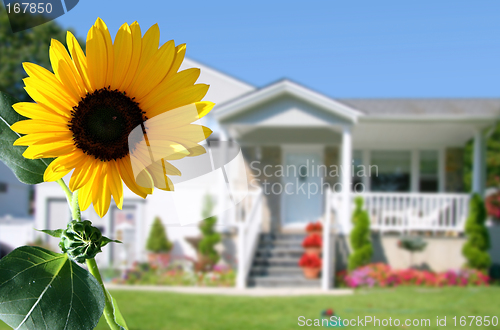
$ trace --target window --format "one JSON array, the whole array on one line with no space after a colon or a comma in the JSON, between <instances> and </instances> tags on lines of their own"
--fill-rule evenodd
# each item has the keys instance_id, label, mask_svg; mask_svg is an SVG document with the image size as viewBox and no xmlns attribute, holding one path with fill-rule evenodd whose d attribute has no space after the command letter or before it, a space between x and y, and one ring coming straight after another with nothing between
<instances>
[{"instance_id":1,"label":"window","mask_svg":"<svg viewBox=\"0 0 500 330\"><path fill-rule=\"evenodd\" d=\"M6 193L7 191L7 187L8 187L7 183L0 182L0 193Z\"/></svg>"},{"instance_id":2,"label":"window","mask_svg":"<svg viewBox=\"0 0 500 330\"><path fill-rule=\"evenodd\" d=\"M371 190L376 191L401 192L410 191L411 156L410 151L372 151L371 156Z\"/></svg>"},{"instance_id":3,"label":"window","mask_svg":"<svg viewBox=\"0 0 500 330\"><path fill-rule=\"evenodd\" d=\"M438 168L438 151L432 150L425 151L420 151L420 157L419 189L420 192L437 192L439 187Z\"/></svg>"}]
</instances>

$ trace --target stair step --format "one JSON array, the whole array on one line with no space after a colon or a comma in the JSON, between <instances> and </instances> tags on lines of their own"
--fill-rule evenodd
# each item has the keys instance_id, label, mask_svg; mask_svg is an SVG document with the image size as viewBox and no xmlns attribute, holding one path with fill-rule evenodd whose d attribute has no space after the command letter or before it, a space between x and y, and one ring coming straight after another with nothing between
<instances>
[{"instance_id":1,"label":"stair step","mask_svg":"<svg viewBox=\"0 0 500 330\"><path fill-rule=\"evenodd\" d=\"M254 266L298 266L298 262L300 258L294 258L289 256L287 257L276 257L272 256L274 257L255 257L253 263Z\"/></svg>"},{"instance_id":2,"label":"stair step","mask_svg":"<svg viewBox=\"0 0 500 330\"><path fill-rule=\"evenodd\" d=\"M292 248L284 247L272 247L274 248L266 247L261 248L263 247L257 249L256 253L256 257L278 257L289 256L297 258L297 257L300 258L304 252L304 249L301 247L297 248L297 247Z\"/></svg>"},{"instance_id":3,"label":"stair step","mask_svg":"<svg viewBox=\"0 0 500 330\"><path fill-rule=\"evenodd\" d=\"M293 234L273 233L262 233L264 234L260 234L260 238L266 240L294 240L301 241L308 235L304 233L300 234Z\"/></svg>"},{"instance_id":4,"label":"stair step","mask_svg":"<svg viewBox=\"0 0 500 330\"><path fill-rule=\"evenodd\" d=\"M289 287L293 288L300 287L320 287L321 283L321 279L307 279L302 275L296 276L284 278L284 277L277 276L255 277L251 277L248 282L248 284L253 286L260 287Z\"/></svg>"},{"instance_id":5,"label":"stair step","mask_svg":"<svg viewBox=\"0 0 500 330\"><path fill-rule=\"evenodd\" d=\"M250 276L266 276L287 277L291 277L300 275L304 274L301 268L297 266L293 267L289 267L275 266L270 267L260 266L253 266L250 271Z\"/></svg>"}]
</instances>

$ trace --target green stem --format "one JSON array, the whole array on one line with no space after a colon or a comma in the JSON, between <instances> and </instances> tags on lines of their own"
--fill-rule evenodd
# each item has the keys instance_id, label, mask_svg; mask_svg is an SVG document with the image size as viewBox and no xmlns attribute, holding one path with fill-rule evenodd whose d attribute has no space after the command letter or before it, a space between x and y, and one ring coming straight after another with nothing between
<instances>
[{"instance_id":1,"label":"green stem","mask_svg":"<svg viewBox=\"0 0 500 330\"><path fill-rule=\"evenodd\" d=\"M116 323L114 319L114 309L111 297L105 287L103 282L96 262L94 258L90 259L86 259L86 263L90 272L96 279L102 287L105 297L105 307L103 313L110 329L115 330L120 330L121 328ZM81 221L81 214L78 201L78 190L73 193L71 191L62 179L56 181L61 187L65 193L69 205L71 210L73 220Z\"/></svg>"},{"instance_id":2,"label":"green stem","mask_svg":"<svg viewBox=\"0 0 500 330\"><path fill-rule=\"evenodd\" d=\"M76 190L73 194L71 205L72 216L73 220L76 220L81 221L81 214L78 202L78 190Z\"/></svg>"},{"instance_id":3,"label":"green stem","mask_svg":"<svg viewBox=\"0 0 500 330\"><path fill-rule=\"evenodd\" d=\"M101 286L104 292L105 296L105 307L103 313L108 324L111 330L120 330L120 327L116 323L114 319L114 310L111 297L107 291L102 280L98 267L94 258L90 259L86 259L86 263L90 272L97 280Z\"/></svg>"},{"instance_id":4,"label":"green stem","mask_svg":"<svg viewBox=\"0 0 500 330\"><path fill-rule=\"evenodd\" d=\"M63 180L64 179L60 179L56 181L63 190L66 196L68 203L71 209L72 205L72 201L73 195L71 191L68 187Z\"/></svg>"}]
</instances>

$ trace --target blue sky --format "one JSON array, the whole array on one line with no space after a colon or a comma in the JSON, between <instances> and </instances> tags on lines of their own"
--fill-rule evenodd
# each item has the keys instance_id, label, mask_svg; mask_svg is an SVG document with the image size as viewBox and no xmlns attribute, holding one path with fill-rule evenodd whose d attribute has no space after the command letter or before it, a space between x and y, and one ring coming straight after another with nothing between
<instances>
[{"instance_id":1,"label":"blue sky","mask_svg":"<svg viewBox=\"0 0 500 330\"><path fill-rule=\"evenodd\" d=\"M85 37L88 30L98 16L105 20L113 35L122 23L138 21L144 31L154 23L159 23L162 42L173 39L178 43L187 43L187 56L259 87L285 77L332 97L500 97L500 1L473 0L407 1L372 0L358 1L220 1L143 1L82 0L74 9L57 20L62 26L74 28L79 36Z\"/></svg>"}]
</instances>

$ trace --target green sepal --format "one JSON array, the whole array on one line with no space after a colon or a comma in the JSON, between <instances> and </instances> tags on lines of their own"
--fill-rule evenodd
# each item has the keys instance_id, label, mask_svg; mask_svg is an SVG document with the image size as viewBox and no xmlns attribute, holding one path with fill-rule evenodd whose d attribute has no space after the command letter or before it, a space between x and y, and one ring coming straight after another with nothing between
<instances>
[{"instance_id":1,"label":"green sepal","mask_svg":"<svg viewBox=\"0 0 500 330\"><path fill-rule=\"evenodd\" d=\"M104 236L102 236L101 245L101 247L103 247L109 243L113 242L116 243L122 243L121 241L117 240L112 240Z\"/></svg>"},{"instance_id":2,"label":"green sepal","mask_svg":"<svg viewBox=\"0 0 500 330\"><path fill-rule=\"evenodd\" d=\"M60 238L64 230L63 229L51 230L42 230L34 229L36 230L44 233L49 235L53 237Z\"/></svg>"}]
</instances>

